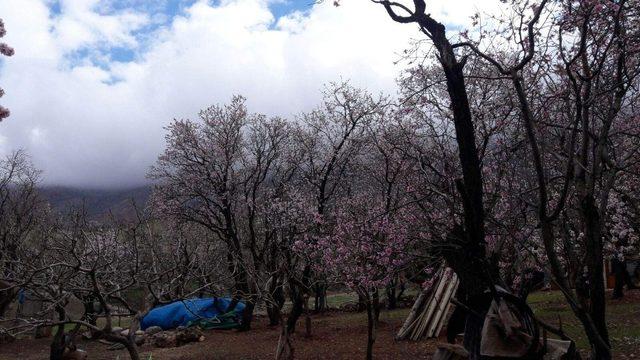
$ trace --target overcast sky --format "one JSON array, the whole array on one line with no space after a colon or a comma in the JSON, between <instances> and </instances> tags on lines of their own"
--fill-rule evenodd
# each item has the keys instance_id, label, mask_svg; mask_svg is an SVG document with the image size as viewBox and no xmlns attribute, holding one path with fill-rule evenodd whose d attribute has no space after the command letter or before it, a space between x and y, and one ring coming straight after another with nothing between
<instances>
[{"instance_id":1,"label":"overcast sky","mask_svg":"<svg viewBox=\"0 0 640 360\"><path fill-rule=\"evenodd\" d=\"M0 85L6 92L0 103L11 110L12 116L0 123L0 154L4 155L20 147L31 153L35 165L43 170L45 184L91 187L122 187L142 184L149 167L163 149L164 127L174 118L194 118L200 108L213 104L227 102L233 94L245 94L251 111L288 117L319 104L323 83L349 78L354 85L394 94L396 78L404 65L393 65L410 38L419 36L415 27L397 24L390 20L382 8L366 0L343 0L339 8L332 6L332 1L312 5L313 0L243 0L201 1L185 0L0 0L0 13L8 33L3 40L16 49L14 57L0 59ZM470 0L456 1L431 1L430 12L455 27L466 23L479 2Z\"/></svg>"}]
</instances>

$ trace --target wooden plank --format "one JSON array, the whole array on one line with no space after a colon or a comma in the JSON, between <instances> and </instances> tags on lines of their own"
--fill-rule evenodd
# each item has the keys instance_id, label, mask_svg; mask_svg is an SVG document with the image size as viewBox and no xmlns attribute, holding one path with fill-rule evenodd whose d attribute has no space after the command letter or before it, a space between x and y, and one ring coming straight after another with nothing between
<instances>
[{"instance_id":1,"label":"wooden plank","mask_svg":"<svg viewBox=\"0 0 640 360\"><path fill-rule=\"evenodd\" d=\"M445 288L437 303L437 307L431 320L428 328L426 334L426 336L430 338L434 336L434 332L440 323L440 321L443 316L449 302L451 292L452 292L455 285L455 274L452 273L450 276L444 276L443 280L446 284Z\"/></svg>"},{"instance_id":2,"label":"wooden plank","mask_svg":"<svg viewBox=\"0 0 640 360\"><path fill-rule=\"evenodd\" d=\"M420 333L414 333L414 340L418 340L423 335L424 327L430 322L434 312L435 311L442 292L445 286L444 275L444 271L442 275L439 279L436 290L432 297L431 297L424 315L421 322L422 328Z\"/></svg>"},{"instance_id":3,"label":"wooden plank","mask_svg":"<svg viewBox=\"0 0 640 360\"><path fill-rule=\"evenodd\" d=\"M447 305L446 306L442 316L437 327L436 327L435 331L432 335L432 337L437 337L440 333L450 311L451 305L451 299L455 294L458 288L459 284L459 280L455 274L454 275L454 283L452 289L452 290L446 300Z\"/></svg>"},{"instance_id":4,"label":"wooden plank","mask_svg":"<svg viewBox=\"0 0 640 360\"><path fill-rule=\"evenodd\" d=\"M416 324L416 320L419 319L421 314L424 310L425 304L433 293L434 292L430 289L422 291L414 303L410 312L402 326L398 332L396 336L396 340L402 340L407 338ZM442 270L441 270L436 273L438 277Z\"/></svg>"}]
</instances>

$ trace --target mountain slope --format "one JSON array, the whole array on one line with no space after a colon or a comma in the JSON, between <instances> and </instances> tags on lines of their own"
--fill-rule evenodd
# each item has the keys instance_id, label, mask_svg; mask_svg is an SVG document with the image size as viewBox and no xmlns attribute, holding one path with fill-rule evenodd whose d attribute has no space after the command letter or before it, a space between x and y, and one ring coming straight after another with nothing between
<instances>
[{"instance_id":1,"label":"mountain slope","mask_svg":"<svg viewBox=\"0 0 640 360\"><path fill-rule=\"evenodd\" d=\"M53 209L61 213L84 206L88 216L92 219L97 219L107 217L110 212L115 216L119 218L128 218L136 215L132 206L132 200L140 208L144 207L152 191L151 185L124 189L113 190L95 189L85 189L57 186L44 187L40 189L40 193Z\"/></svg>"}]
</instances>

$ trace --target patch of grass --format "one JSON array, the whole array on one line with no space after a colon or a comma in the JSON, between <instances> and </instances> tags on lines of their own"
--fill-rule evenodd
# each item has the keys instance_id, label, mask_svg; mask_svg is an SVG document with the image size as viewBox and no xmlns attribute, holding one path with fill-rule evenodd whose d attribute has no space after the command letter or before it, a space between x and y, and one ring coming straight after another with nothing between
<instances>
[{"instance_id":1,"label":"patch of grass","mask_svg":"<svg viewBox=\"0 0 640 360\"><path fill-rule=\"evenodd\" d=\"M562 322L563 331L574 340L578 348L584 351L588 351L589 344L581 323L575 316L564 300L562 293L558 291L548 291L546 292L538 292L530 295L529 299L529 303L536 315L542 320L555 326L559 326L559 318ZM610 338L614 352L619 351L626 352L630 349L637 349L640 345L640 303L607 302L606 315Z\"/></svg>"},{"instance_id":2,"label":"patch of grass","mask_svg":"<svg viewBox=\"0 0 640 360\"><path fill-rule=\"evenodd\" d=\"M559 291L539 291L530 294L527 300L529 304L550 303L564 303L564 295Z\"/></svg>"},{"instance_id":3,"label":"patch of grass","mask_svg":"<svg viewBox=\"0 0 640 360\"><path fill-rule=\"evenodd\" d=\"M345 292L343 293L331 293L327 295L327 304L329 308L339 308L344 305L350 303L357 303L358 297L355 292ZM402 296L417 296L419 289L413 288L407 288ZM380 291L381 300L384 300L386 296L383 290Z\"/></svg>"},{"instance_id":4,"label":"patch of grass","mask_svg":"<svg viewBox=\"0 0 640 360\"><path fill-rule=\"evenodd\" d=\"M339 308L344 305L350 303L357 303L358 297L355 292L349 292L345 293L328 294L326 299L328 308Z\"/></svg>"}]
</instances>

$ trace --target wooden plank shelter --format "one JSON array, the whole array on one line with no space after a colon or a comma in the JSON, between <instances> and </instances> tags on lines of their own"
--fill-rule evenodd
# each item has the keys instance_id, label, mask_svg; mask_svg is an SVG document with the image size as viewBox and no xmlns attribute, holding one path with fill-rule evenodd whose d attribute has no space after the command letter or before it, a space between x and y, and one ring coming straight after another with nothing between
<instances>
[{"instance_id":1,"label":"wooden plank shelter","mask_svg":"<svg viewBox=\"0 0 640 360\"><path fill-rule=\"evenodd\" d=\"M414 304L406 320L396 336L397 340L409 339L414 341L419 339L437 337L442 329L447 318L451 305L451 301L458 287L459 283L457 275L449 268L441 268L436 275L437 279L432 287L421 292Z\"/></svg>"}]
</instances>

